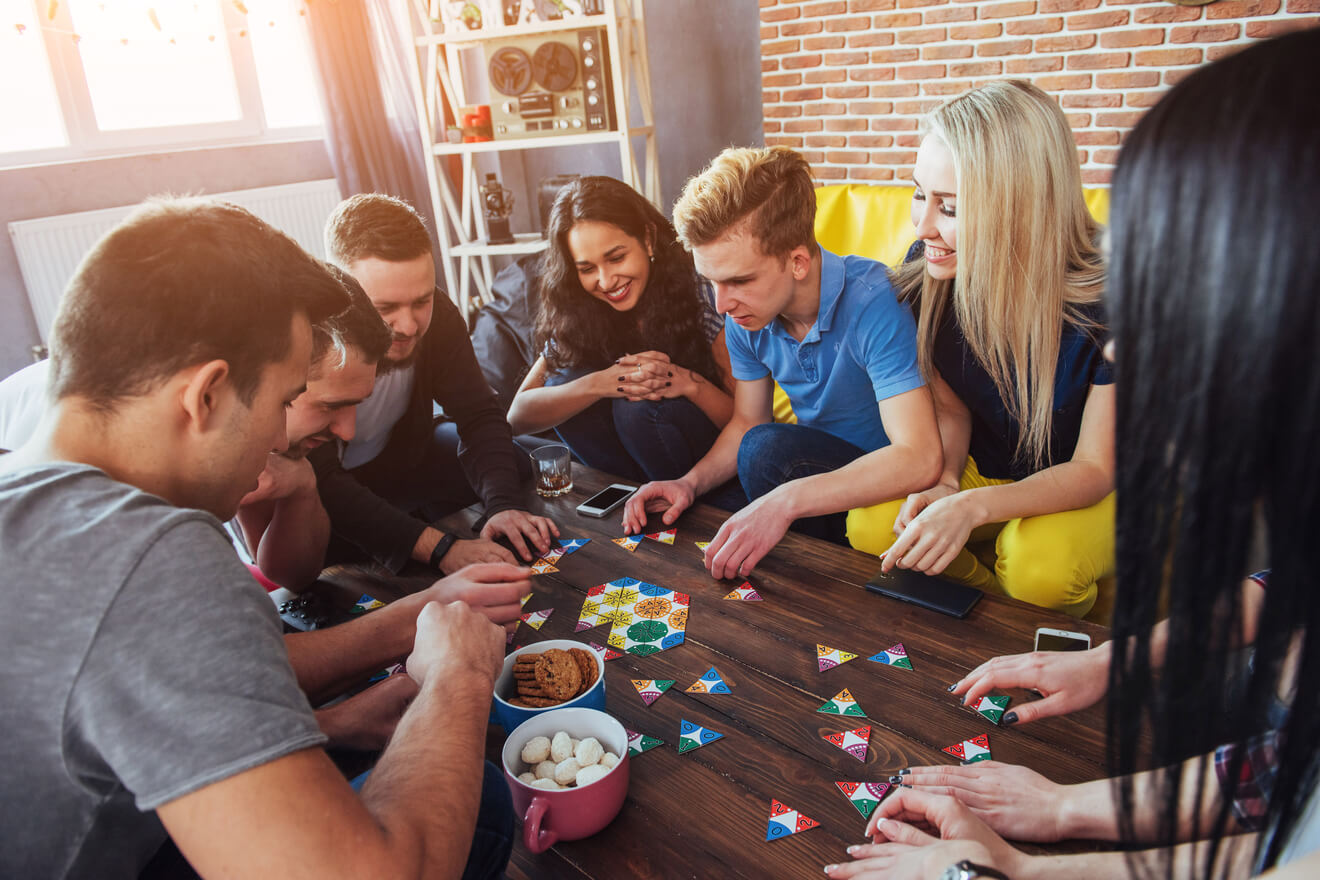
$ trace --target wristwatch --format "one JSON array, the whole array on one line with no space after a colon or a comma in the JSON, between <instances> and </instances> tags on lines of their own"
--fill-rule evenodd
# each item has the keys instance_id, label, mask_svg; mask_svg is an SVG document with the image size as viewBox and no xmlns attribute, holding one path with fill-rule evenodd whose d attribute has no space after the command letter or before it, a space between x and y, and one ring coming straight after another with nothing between
<instances>
[{"instance_id":1,"label":"wristwatch","mask_svg":"<svg viewBox=\"0 0 1320 881\"><path fill-rule=\"evenodd\" d=\"M946 881L966 881L977 878L998 879L1007 879L1008 876L994 868L977 864L969 860L963 859L949 866L940 877Z\"/></svg>"},{"instance_id":2,"label":"wristwatch","mask_svg":"<svg viewBox=\"0 0 1320 881\"><path fill-rule=\"evenodd\" d=\"M448 552L457 539L456 535L452 533L445 533L439 540L432 551L429 558L429 565L436 570L440 570L440 561Z\"/></svg>"}]
</instances>

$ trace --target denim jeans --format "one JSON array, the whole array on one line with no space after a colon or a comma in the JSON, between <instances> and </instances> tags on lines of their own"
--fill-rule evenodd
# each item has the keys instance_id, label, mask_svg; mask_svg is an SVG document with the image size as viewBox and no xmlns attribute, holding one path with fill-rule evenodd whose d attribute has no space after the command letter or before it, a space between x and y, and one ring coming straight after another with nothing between
<instances>
[{"instance_id":1,"label":"denim jeans","mask_svg":"<svg viewBox=\"0 0 1320 881\"><path fill-rule=\"evenodd\" d=\"M771 423L755 426L744 435L738 451L738 472L741 483L750 499L755 499L792 480L833 471L866 454L865 450L822 430L800 425ZM847 546L846 529L847 510L838 513L795 520L791 527L793 531Z\"/></svg>"}]
</instances>

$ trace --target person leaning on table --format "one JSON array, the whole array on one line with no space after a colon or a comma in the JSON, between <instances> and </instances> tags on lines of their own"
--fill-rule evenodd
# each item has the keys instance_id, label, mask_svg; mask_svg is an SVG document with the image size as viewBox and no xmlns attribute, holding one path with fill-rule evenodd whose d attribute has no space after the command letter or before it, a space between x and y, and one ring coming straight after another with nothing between
<instances>
[{"instance_id":1,"label":"person leaning on table","mask_svg":"<svg viewBox=\"0 0 1320 881\"><path fill-rule=\"evenodd\" d=\"M1315 112L1314 83L1320 81L1320 29L1256 45L1189 75L1143 118L1126 142L1114 178L1109 298L1117 352L1118 588L1112 644L1109 757L1121 778L1060 788L1027 770L988 761L961 768L913 769L913 784L881 804L867 827L874 842L849 849L854 862L828 867L830 877L930 877L970 860L970 873L996 871L1015 877L1237 877L1265 872L1314 878L1320 868L1320 705L1320 597L1315 588L1312 545L1320 523L1320 368L1311 355L1320 329L1320 252L1313 240L1320 223L1320 122ZM1129 851L1030 857L1005 843L1000 834L1034 842L1089 837L1121 842ZM1272 568L1267 586L1241 584L1255 520L1262 527ZM1255 629L1246 688L1232 688L1235 644ZM1211 755L1185 759L1208 734L1226 744ZM1165 602L1171 612L1166 627L1154 625ZM939 839L918 830L913 820L934 825ZM982 688L987 667L972 676Z\"/></svg>"}]
</instances>

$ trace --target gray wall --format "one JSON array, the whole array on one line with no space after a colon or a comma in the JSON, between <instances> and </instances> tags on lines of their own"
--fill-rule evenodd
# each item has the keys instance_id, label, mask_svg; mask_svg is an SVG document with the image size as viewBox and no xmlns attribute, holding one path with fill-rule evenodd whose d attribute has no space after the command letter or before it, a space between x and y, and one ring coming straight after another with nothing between
<instances>
[{"instance_id":1,"label":"gray wall","mask_svg":"<svg viewBox=\"0 0 1320 881\"><path fill-rule=\"evenodd\" d=\"M0 377L6 376L31 362L30 348L40 342L10 237L5 232L8 222L133 204L151 195L163 193L212 193L330 178L334 176L322 141L300 141L286 143L189 150L7 169L0 169Z\"/></svg>"}]
</instances>

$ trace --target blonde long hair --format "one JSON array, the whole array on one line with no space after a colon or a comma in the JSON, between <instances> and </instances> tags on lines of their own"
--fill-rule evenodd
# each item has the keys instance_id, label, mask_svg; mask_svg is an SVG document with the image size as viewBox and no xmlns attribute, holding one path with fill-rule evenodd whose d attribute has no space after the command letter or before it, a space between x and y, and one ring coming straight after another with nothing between
<instances>
[{"instance_id":1,"label":"blonde long hair","mask_svg":"<svg viewBox=\"0 0 1320 881\"><path fill-rule=\"evenodd\" d=\"M918 349L922 372L932 376L934 338L950 300L969 349L994 382L1009 414L1022 426L1016 455L1038 468L1047 463L1052 423L1055 373L1064 321L1089 329L1095 326L1076 307L1099 301L1105 274L1097 244L1098 226L1085 206L1075 143L1059 105L1039 88L1023 80L994 81L945 103L930 114L924 131L949 146L958 179L958 257L955 281L939 281L927 274L924 256L905 265L896 275L901 299L918 301Z\"/></svg>"}]
</instances>

